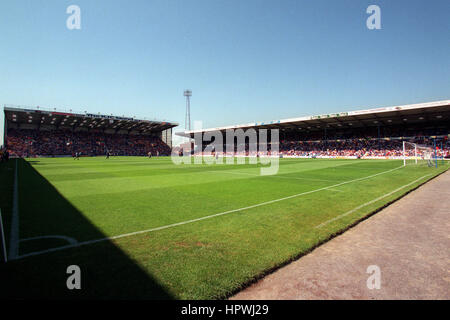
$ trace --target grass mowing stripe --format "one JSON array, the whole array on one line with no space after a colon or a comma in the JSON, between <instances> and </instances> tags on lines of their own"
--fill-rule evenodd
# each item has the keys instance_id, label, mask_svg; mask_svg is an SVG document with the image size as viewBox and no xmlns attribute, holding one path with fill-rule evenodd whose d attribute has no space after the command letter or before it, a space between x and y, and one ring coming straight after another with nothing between
<instances>
[{"instance_id":1,"label":"grass mowing stripe","mask_svg":"<svg viewBox=\"0 0 450 320\"><path fill-rule=\"evenodd\" d=\"M15 163L15 173L13 191L13 200L12 217L10 237L9 260L13 260L17 258L19 253L19 219L18 196L18 162L16 158Z\"/></svg>"},{"instance_id":2,"label":"grass mowing stripe","mask_svg":"<svg viewBox=\"0 0 450 320\"><path fill-rule=\"evenodd\" d=\"M147 299L224 299L243 286L298 257L329 238L337 230L345 230L349 226L445 170L449 166L443 166L437 170L426 166L408 166L402 169L373 178L253 209L163 230L12 261L1 266L5 280L0 287L0 296L15 298L73 298L74 292L67 292L65 269L75 262L84 270L89 270L89 284L75 294L80 298ZM290 161L286 166L280 158L280 175L287 177L330 179L335 182L321 182L280 179L261 179L244 175L188 174L183 173L200 173L204 170L229 170L224 166L185 166L187 170L180 170L168 160L146 165L129 163L138 158L128 157L130 161L114 164L101 158L76 162L71 159L34 159L19 163L20 255L71 244L60 239L22 240L42 235L66 235L83 242L173 224L300 193L379 173L400 166L402 161L357 160L336 168L331 167L345 163L339 160L312 161L301 159ZM9 185L0 195L8 245L12 208L14 177L14 159L7 168L0 163L0 174L7 174ZM431 176L319 229L313 227L396 189L426 174ZM100 172L97 180L82 181L72 174L89 170ZM233 167L239 172L259 173L256 166ZM122 179L103 179L106 173Z\"/></svg>"},{"instance_id":3,"label":"grass mowing stripe","mask_svg":"<svg viewBox=\"0 0 450 320\"><path fill-rule=\"evenodd\" d=\"M278 175L266 175L254 174L242 172L231 170L224 170L218 171L210 170L208 171L203 171L206 173L211 173L209 172L218 173L223 173L241 175L245 175L257 177L263 177L282 178L286 179L303 180L315 181L328 182L333 182L335 181L322 179L306 178L290 177L286 177Z\"/></svg>"},{"instance_id":4,"label":"grass mowing stripe","mask_svg":"<svg viewBox=\"0 0 450 320\"><path fill-rule=\"evenodd\" d=\"M428 174L421 177L417 179L412 182L402 186L386 194L375 199L365 203L345 213L326 221L316 226L315 228L320 228L330 223L348 215L364 207L374 203L387 197L423 179L426 177L430 176L432 174Z\"/></svg>"},{"instance_id":5,"label":"grass mowing stripe","mask_svg":"<svg viewBox=\"0 0 450 320\"><path fill-rule=\"evenodd\" d=\"M58 251L81 246L93 244L100 242L113 240L145 233L157 231L200 221L236 212L242 211L267 205L290 199L302 196L336 187L343 185L368 179L403 168L403 166L398 167L372 175L343 182L329 186L281 198L264 202L257 204L241 208L231 210L203 217L180 222L163 226L119 235L81 242L74 244L39 251L33 252L19 256L17 259L38 255L51 252Z\"/></svg>"}]
</instances>

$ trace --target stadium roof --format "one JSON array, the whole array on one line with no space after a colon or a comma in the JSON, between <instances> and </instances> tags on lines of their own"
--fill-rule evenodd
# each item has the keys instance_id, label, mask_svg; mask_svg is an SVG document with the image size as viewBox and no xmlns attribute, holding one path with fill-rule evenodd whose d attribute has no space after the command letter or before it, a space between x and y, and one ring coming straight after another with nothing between
<instances>
[{"instance_id":1,"label":"stadium roof","mask_svg":"<svg viewBox=\"0 0 450 320\"><path fill-rule=\"evenodd\" d=\"M241 129L245 130L249 128L260 129L306 129L309 131L317 131L325 128L330 129L357 128L382 125L395 125L407 123L411 124L431 122L435 120L440 122L445 121L450 121L450 100L439 101L399 106L386 107L363 110L335 113L278 120L263 122L257 122L238 125L180 132L176 133L178 135L188 137L200 132L221 131L229 129Z\"/></svg>"},{"instance_id":2,"label":"stadium roof","mask_svg":"<svg viewBox=\"0 0 450 320\"><path fill-rule=\"evenodd\" d=\"M131 117L86 113L81 113L62 111L47 109L39 107L34 108L30 107L23 107L4 105L5 119L11 123L26 124L41 126L48 126L76 128L84 128L100 130L111 129L118 131L120 130L133 131L144 133L158 132L178 126L178 123L174 122L161 121L155 120L139 119Z\"/></svg>"}]
</instances>

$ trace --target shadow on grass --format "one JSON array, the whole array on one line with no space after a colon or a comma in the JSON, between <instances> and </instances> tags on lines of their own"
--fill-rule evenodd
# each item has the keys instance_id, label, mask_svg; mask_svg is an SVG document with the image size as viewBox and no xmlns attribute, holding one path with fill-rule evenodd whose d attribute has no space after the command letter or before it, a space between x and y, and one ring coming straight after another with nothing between
<instances>
[{"instance_id":1,"label":"shadow on grass","mask_svg":"<svg viewBox=\"0 0 450 320\"><path fill-rule=\"evenodd\" d=\"M21 299L160 299L168 300L174 298L171 294L115 244L109 241L103 241L98 243L9 261L5 264L0 262L0 298ZM19 172L19 204L20 234L33 235L82 235L90 239L101 239L107 236L100 231L25 160L18 160ZM20 242L19 255L65 244L60 241L49 241L39 240L33 244L34 241ZM81 290L67 290L66 282L69 275L66 271L69 265L78 265L81 270Z\"/></svg>"}]
</instances>

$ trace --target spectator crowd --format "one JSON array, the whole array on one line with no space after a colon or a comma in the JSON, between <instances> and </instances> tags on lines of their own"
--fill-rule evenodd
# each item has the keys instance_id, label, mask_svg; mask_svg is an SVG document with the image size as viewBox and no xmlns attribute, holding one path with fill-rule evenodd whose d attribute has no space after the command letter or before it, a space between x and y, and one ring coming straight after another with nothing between
<instances>
[{"instance_id":1,"label":"spectator crowd","mask_svg":"<svg viewBox=\"0 0 450 320\"><path fill-rule=\"evenodd\" d=\"M359 158L366 157L403 157L403 140L369 139L345 139L347 140L303 141L280 141L280 153L289 156L309 156L332 157L355 157ZM434 142L430 140L412 140L407 141L418 144L417 153L418 156L425 156L425 153L432 150ZM439 142L436 152L438 157L450 158L450 146L447 140L442 145L442 150ZM409 144L405 149L406 156L411 157L415 155L415 148Z\"/></svg>"},{"instance_id":2,"label":"spectator crowd","mask_svg":"<svg viewBox=\"0 0 450 320\"><path fill-rule=\"evenodd\" d=\"M69 156L78 153L82 155L89 156L105 155L108 151L111 155L126 156L147 156L149 152L153 155L170 155L171 151L170 147L162 141L159 137L144 135L129 135L86 132L76 132L59 130L53 131L24 130L9 129L6 137L7 147L11 156L18 157L51 156Z\"/></svg>"},{"instance_id":3,"label":"spectator crowd","mask_svg":"<svg viewBox=\"0 0 450 320\"><path fill-rule=\"evenodd\" d=\"M9 153L7 149L2 147L0 147L0 161L1 163L6 162L9 160Z\"/></svg>"},{"instance_id":4,"label":"spectator crowd","mask_svg":"<svg viewBox=\"0 0 450 320\"><path fill-rule=\"evenodd\" d=\"M6 137L7 149L0 151L2 155L6 155L14 157L54 156L72 156L76 153L86 156L110 155L129 156L171 155L171 148L156 136L142 135L108 134L101 132L76 132L59 130L53 131L26 130L9 129ZM285 156L314 157L354 157L358 158L369 157L403 157L403 140L394 138L359 138L336 140L301 141L290 138L280 141L278 154ZM416 143L420 146L417 150L419 156L424 156L434 146L435 140L422 136L414 138L410 138L405 141ZM450 158L450 143L447 137L436 141L436 157ZM243 152L239 152L237 147L232 155L249 156L256 156L259 152L249 152L249 147L247 142ZM413 145L409 144L406 150L406 156L414 156L415 151ZM268 152L274 156L275 152ZM222 154L227 155L224 149Z\"/></svg>"},{"instance_id":5,"label":"spectator crowd","mask_svg":"<svg viewBox=\"0 0 450 320\"><path fill-rule=\"evenodd\" d=\"M280 141L277 153L276 149L271 147L270 142L267 146L269 155L278 155L296 157L349 157L362 158L367 157L374 158L394 158L403 157L403 138L356 138L350 139L303 141L286 139ZM406 140L405 152L407 157L414 157L416 152L418 157L425 158L428 154L432 157L445 158L450 158L450 143L447 138L441 138L435 141L431 138L421 137L410 137ZM245 145L234 146L234 152L229 152L226 145L223 146L223 150L212 151L212 153L227 156L253 156L262 155L261 151L255 151L256 147L250 148L248 141ZM195 154L205 154L205 144L202 149L196 149ZM434 145L436 141L436 154L434 154ZM418 145L416 149L412 143Z\"/></svg>"}]
</instances>

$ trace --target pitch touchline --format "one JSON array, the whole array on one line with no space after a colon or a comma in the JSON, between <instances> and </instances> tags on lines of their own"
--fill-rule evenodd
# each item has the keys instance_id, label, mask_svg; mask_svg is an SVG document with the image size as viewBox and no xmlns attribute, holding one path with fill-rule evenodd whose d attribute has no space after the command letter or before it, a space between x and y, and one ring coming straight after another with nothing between
<instances>
[{"instance_id":1,"label":"pitch touchline","mask_svg":"<svg viewBox=\"0 0 450 320\"><path fill-rule=\"evenodd\" d=\"M315 228L320 228L332 222L342 218L364 207L374 203L395 193L421 180L426 177L430 176L432 174L428 174L421 177L417 179L410 183L400 187L386 194L368 202L361 205L345 213L333 218L326 221L316 226Z\"/></svg>"},{"instance_id":2,"label":"pitch touchline","mask_svg":"<svg viewBox=\"0 0 450 320\"><path fill-rule=\"evenodd\" d=\"M306 195L351 183L368 179L403 168L402 166L392 169L365 177L355 179L343 182L333 185L285 197L241 208L231 210L207 216L163 226L114 236L93 240L86 241L45 250L33 252L15 257L17 259L63 250L71 248L83 246L105 241L113 240L136 235L146 233L157 231L174 227L192 223L228 214L242 211L290 199Z\"/></svg>"}]
</instances>

